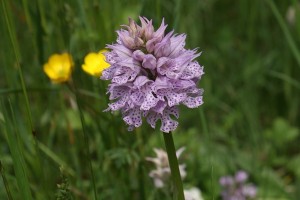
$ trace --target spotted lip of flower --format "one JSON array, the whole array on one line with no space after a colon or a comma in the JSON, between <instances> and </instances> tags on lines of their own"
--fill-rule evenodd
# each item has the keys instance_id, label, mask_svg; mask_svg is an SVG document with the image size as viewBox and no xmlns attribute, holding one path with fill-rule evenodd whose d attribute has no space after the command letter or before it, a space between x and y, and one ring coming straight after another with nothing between
<instances>
[{"instance_id":1,"label":"spotted lip of flower","mask_svg":"<svg viewBox=\"0 0 300 200\"><path fill-rule=\"evenodd\" d=\"M105 61L105 53L109 51L105 50L101 50L101 51L97 53L93 52L89 53L84 59L84 64L82 65L82 69L87 73L93 76L99 77L102 73L102 71L110 66L110 64Z\"/></svg>"},{"instance_id":2,"label":"spotted lip of flower","mask_svg":"<svg viewBox=\"0 0 300 200\"><path fill-rule=\"evenodd\" d=\"M113 111L120 110L123 116L123 120L129 125L128 130L131 130L142 125L142 116L146 118L151 127L155 128L157 120L162 120L160 131L167 132L173 131L177 128L178 122L172 118L179 118L178 105L183 104L190 108L196 108L202 104L202 89L197 88L197 84L203 74L203 67L198 64L194 59L201 55L195 50L184 49L186 36L185 34L174 34L173 31L165 34L166 25L163 20L159 28L155 31L151 21L140 16L141 27L131 19L129 19L129 25L123 25L124 29L117 31L118 35L117 43L107 46L111 51L105 54L107 63L110 63L110 67L104 70L101 77L104 80L111 80L108 90L111 102L105 111Z\"/></svg>"},{"instance_id":3,"label":"spotted lip of flower","mask_svg":"<svg viewBox=\"0 0 300 200\"><path fill-rule=\"evenodd\" d=\"M44 71L49 78L50 78L52 82L56 83L60 83L68 81L71 75L72 70L74 65L73 62L71 55L67 53L62 53L64 54L54 54L49 57L48 61L43 67Z\"/></svg>"}]
</instances>

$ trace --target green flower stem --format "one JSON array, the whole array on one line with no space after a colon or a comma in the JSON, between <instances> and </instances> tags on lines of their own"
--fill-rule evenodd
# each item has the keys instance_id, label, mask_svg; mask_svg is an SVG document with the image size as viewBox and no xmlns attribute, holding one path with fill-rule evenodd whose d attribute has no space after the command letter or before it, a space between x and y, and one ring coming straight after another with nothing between
<instances>
[{"instance_id":1,"label":"green flower stem","mask_svg":"<svg viewBox=\"0 0 300 200\"><path fill-rule=\"evenodd\" d=\"M174 188L173 199L176 200L184 200L183 186L180 174L178 162L176 154L176 152L172 135L171 131L170 133L163 133L164 139L165 144L168 156L169 163L171 171L171 174L173 182Z\"/></svg>"}]
</instances>

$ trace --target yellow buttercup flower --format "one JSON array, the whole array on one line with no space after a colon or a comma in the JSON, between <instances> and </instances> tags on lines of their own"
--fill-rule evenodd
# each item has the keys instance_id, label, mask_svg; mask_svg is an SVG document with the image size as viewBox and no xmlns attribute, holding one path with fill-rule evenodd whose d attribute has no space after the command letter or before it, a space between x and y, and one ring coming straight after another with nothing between
<instances>
[{"instance_id":1,"label":"yellow buttercup flower","mask_svg":"<svg viewBox=\"0 0 300 200\"><path fill-rule=\"evenodd\" d=\"M87 73L93 76L95 76L99 77L102 73L102 71L110 66L110 64L106 62L104 53L108 51L106 50L102 50L98 53L92 52L85 56L84 60L84 64L82 65L82 69Z\"/></svg>"},{"instance_id":2,"label":"yellow buttercup flower","mask_svg":"<svg viewBox=\"0 0 300 200\"><path fill-rule=\"evenodd\" d=\"M72 70L74 65L71 55L67 53L62 53L64 54L54 54L49 57L48 61L43 67L44 71L49 78L50 78L52 82L56 83L60 83L68 81L71 75Z\"/></svg>"}]
</instances>

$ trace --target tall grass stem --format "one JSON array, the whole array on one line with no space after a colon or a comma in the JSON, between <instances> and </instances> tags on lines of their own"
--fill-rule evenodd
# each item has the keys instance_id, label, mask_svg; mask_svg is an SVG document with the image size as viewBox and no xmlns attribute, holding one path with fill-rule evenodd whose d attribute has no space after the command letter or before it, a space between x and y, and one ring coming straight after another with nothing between
<instances>
[{"instance_id":1,"label":"tall grass stem","mask_svg":"<svg viewBox=\"0 0 300 200\"><path fill-rule=\"evenodd\" d=\"M173 27L175 31L178 27L179 21L181 16L180 15L181 11L180 13L181 4L181 0L176 0L176 3L174 11L174 15L175 17L174 22L174 26Z\"/></svg>"},{"instance_id":2,"label":"tall grass stem","mask_svg":"<svg viewBox=\"0 0 300 200\"><path fill-rule=\"evenodd\" d=\"M10 100L8 100L9 107L10 109L10 113L8 110L5 106L3 101L1 101L1 110L3 111L4 121L5 119L4 127L5 125L4 133L7 140L8 146L11 153L12 160L13 162L13 166L20 194L21 194L23 199L26 200L32 200L32 197L29 185L30 186L26 172L25 165L25 161L24 156L22 150L24 149L20 146L21 144L18 135L19 134L15 120L14 112L13 111Z\"/></svg>"},{"instance_id":3,"label":"tall grass stem","mask_svg":"<svg viewBox=\"0 0 300 200\"><path fill-rule=\"evenodd\" d=\"M28 118L29 122L29 127L30 125L31 132L33 132L33 127L32 118L28 96L23 75L22 69L20 63L20 53L17 48L17 45L15 31L12 30L12 27L10 21L11 21L7 12L7 8L6 5L5 0L2 0L2 5L3 13L6 23L10 38L14 54L15 54L16 63L18 70L19 76L21 83L23 94L25 98L25 101Z\"/></svg>"},{"instance_id":4,"label":"tall grass stem","mask_svg":"<svg viewBox=\"0 0 300 200\"><path fill-rule=\"evenodd\" d=\"M2 0L2 7L6 24L11 42L16 61L18 72L21 83L23 93L25 100L25 104L29 126L29 131L33 137L35 148L35 153L37 156L37 160L39 168L39 172L41 176L41 180L44 191L46 188L45 184L47 183L45 180L39 151L38 144L36 140L36 133L34 129L32 117L29 100L25 83L22 70L20 63L20 54L17 43L15 31L12 26L10 16L7 12L7 10L8 10L6 5L5 0Z\"/></svg>"},{"instance_id":5,"label":"tall grass stem","mask_svg":"<svg viewBox=\"0 0 300 200\"><path fill-rule=\"evenodd\" d=\"M210 146L211 140L211 135L209 134L209 130L207 124L206 117L205 117L203 109L199 109L198 108L199 112L201 123L202 130L203 132L207 137L206 136L207 141L209 150L211 150L211 144ZM216 199L214 197L214 188L213 179L214 181L213 172L213 166L211 156L209 159L209 164L211 168L211 175L210 173L211 179L211 188L212 194L211 198L212 200Z\"/></svg>"},{"instance_id":6,"label":"tall grass stem","mask_svg":"<svg viewBox=\"0 0 300 200\"><path fill-rule=\"evenodd\" d=\"M279 12L273 0L266 0L266 1L270 7L279 24L279 25L282 30L290 48L297 62L299 67L300 67L300 54L299 50L296 45L296 43L291 35L290 31L289 31L287 26L283 18Z\"/></svg>"},{"instance_id":7,"label":"tall grass stem","mask_svg":"<svg viewBox=\"0 0 300 200\"><path fill-rule=\"evenodd\" d=\"M4 173L4 169L1 161L0 159L0 173L2 177L3 181L6 191L8 199L9 200L13 200L10 190L8 182Z\"/></svg>"},{"instance_id":8,"label":"tall grass stem","mask_svg":"<svg viewBox=\"0 0 300 200\"><path fill-rule=\"evenodd\" d=\"M80 118L81 123L82 127L83 134L85 146L86 148L86 153L89 165L90 171L92 177L92 181L94 193L94 198L95 200L99 199L97 197L96 183L93 169L92 164L91 156L90 155L89 144L89 140L88 135L86 129L86 125L84 117L78 95L76 86L73 83L74 90L73 90L75 95L76 101L78 107ZM71 90L72 90L72 86L69 85Z\"/></svg>"}]
</instances>

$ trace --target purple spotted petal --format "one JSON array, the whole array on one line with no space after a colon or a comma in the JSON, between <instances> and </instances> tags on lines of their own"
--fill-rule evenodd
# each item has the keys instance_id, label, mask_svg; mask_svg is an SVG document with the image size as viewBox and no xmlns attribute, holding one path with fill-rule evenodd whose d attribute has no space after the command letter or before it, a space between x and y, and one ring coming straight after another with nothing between
<instances>
[{"instance_id":1,"label":"purple spotted petal","mask_svg":"<svg viewBox=\"0 0 300 200\"><path fill-rule=\"evenodd\" d=\"M129 81L133 81L137 75L138 73L127 68L124 68L122 73L119 75L112 78L112 81L119 84L124 84L128 82Z\"/></svg>"},{"instance_id":2,"label":"purple spotted petal","mask_svg":"<svg viewBox=\"0 0 300 200\"><path fill-rule=\"evenodd\" d=\"M167 107L167 103L164 101L159 100L156 104L151 110L157 113L162 114L163 114L164 109Z\"/></svg>"},{"instance_id":3,"label":"purple spotted petal","mask_svg":"<svg viewBox=\"0 0 300 200\"><path fill-rule=\"evenodd\" d=\"M153 129L154 128L156 127L156 123L160 118L161 115L159 113L151 112L153 113L149 113L147 117L147 121Z\"/></svg>"},{"instance_id":4,"label":"purple spotted petal","mask_svg":"<svg viewBox=\"0 0 300 200\"><path fill-rule=\"evenodd\" d=\"M114 52L105 52L104 54L106 58L106 62L107 62L112 65L118 61L116 60L120 60L119 59L118 55Z\"/></svg>"},{"instance_id":5,"label":"purple spotted petal","mask_svg":"<svg viewBox=\"0 0 300 200\"><path fill-rule=\"evenodd\" d=\"M172 119L171 116L171 115L175 115L175 116L179 117L178 112L177 110L172 107L170 109L170 106L167 110L166 108L161 118L162 124L162 125L160 129L162 132L166 132L167 133L173 131L177 128L178 124L178 122Z\"/></svg>"},{"instance_id":6,"label":"purple spotted petal","mask_svg":"<svg viewBox=\"0 0 300 200\"><path fill-rule=\"evenodd\" d=\"M102 73L102 77L100 77L104 80L109 80L113 78L116 71L119 67L117 65L113 65L103 71Z\"/></svg>"},{"instance_id":7,"label":"purple spotted petal","mask_svg":"<svg viewBox=\"0 0 300 200\"><path fill-rule=\"evenodd\" d=\"M137 127L141 126L142 122L141 115L141 111L137 108L133 108L135 109L132 109L128 111L124 114L125 116L124 115L123 120L129 125L133 125L131 126Z\"/></svg>"},{"instance_id":8,"label":"purple spotted petal","mask_svg":"<svg viewBox=\"0 0 300 200\"><path fill-rule=\"evenodd\" d=\"M187 97L183 102L183 104L190 108L195 108L203 104L202 96L197 96L199 97Z\"/></svg>"},{"instance_id":9,"label":"purple spotted petal","mask_svg":"<svg viewBox=\"0 0 300 200\"><path fill-rule=\"evenodd\" d=\"M143 110L147 111L151 109L152 107L156 106L156 105L159 100L157 97L156 98L150 90L146 95L145 100L142 104L141 106L141 110Z\"/></svg>"},{"instance_id":10,"label":"purple spotted petal","mask_svg":"<svg viewBox=\"0 0 300 200\"><path fill-rule=\"evenodd\" d=\"M112 85L109 86L111 91L109 98L111 100L112 100L122 97L128 93L130 89L131 88L126 85L114 85L116 84Z\"/></svg>"},{"instance_id":11,"label":"purple spotted petal","mask_svg":"<svg viewBox=\"0 0 300 200\"><path fill-rule=\"evenodd\" d=\"M109 104L109 108L113 111L119 110L120 109L124 107L129 97L128 95L124 95L126 96L122 96L120 99L113 103Z\"/></svg>"},{"instance_id":12,"label":"purple spotted petal","mask_svg":"<svg viewBox=\"0 0 300 200\"><path fill-rule=\"evenodd\" d=\"M203 70L203 66L202 68L198 63L199 62L192 62L187 65L187 66L183 71L180 77L181 79L185 79L189 80L195 78L200 79L203 74L204 74Z\"/></svg>"}]
</instances>

